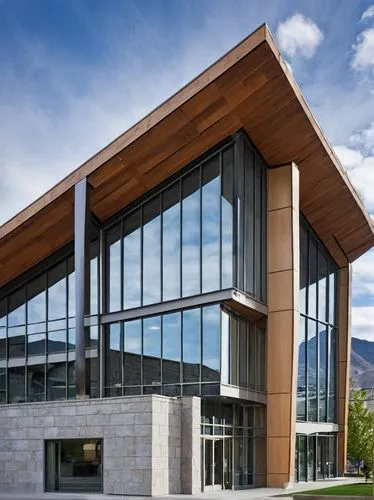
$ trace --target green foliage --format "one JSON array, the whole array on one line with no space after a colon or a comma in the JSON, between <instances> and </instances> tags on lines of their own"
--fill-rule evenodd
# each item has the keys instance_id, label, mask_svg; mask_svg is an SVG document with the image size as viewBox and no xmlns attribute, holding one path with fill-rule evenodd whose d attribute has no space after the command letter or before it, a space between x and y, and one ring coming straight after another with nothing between
<instances>
[{"instance_id":1,"label":"green foliage","mask_svg":"<svg viewBox=\"0 0 374 500\"><path fill-rule=\"evenodd\" d=\"M364 461L369 470L373 470L374 458L374 412L369 410L366 403L367 395L366 391L357 390L353 394L352 400L349 405L348 428L348 457L357 462Z\"/></svg>"},{"instance_id":2,"label":"green foliage","mask_svg":"<svg viewBox=\"0 0 374 500\"><path fill-rule=\"evenodd\" d=\"M295 491L294 494L297 495L301 494L312 495L318 495L326 496L324 495L345 496L372 496L372 488L370 484L360 483L350 484L342 485L319 489L314 489L303 491ZM285 495L277 495L280 496L290 496L290 492Z\"/></svg>"}]
</instances>

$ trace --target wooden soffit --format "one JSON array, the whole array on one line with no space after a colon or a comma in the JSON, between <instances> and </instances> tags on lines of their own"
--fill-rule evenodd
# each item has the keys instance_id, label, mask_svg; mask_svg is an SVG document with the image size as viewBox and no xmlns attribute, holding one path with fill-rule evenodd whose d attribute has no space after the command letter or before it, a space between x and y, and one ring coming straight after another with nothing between
<instances>
[{"instance_id":1,"label":"wooden soffit","mask_svg":"<svg viewBox=\"0 0 374 500\"><path fill-rule=\"evenodd\" d=\"M208 149L239 129L245 130L270 167L295 162L300 170L300 208L314 229L338 261L353 261L374 245L373 224L360 199L306 103L292 75L286 66L267 26L263 25L190 83L98 153L40 198L0 228L0 287L73 239L73 186L86 176L92 186L92 210L100 220L104 221L192 161Z\"/></svg>"}]
</instances>

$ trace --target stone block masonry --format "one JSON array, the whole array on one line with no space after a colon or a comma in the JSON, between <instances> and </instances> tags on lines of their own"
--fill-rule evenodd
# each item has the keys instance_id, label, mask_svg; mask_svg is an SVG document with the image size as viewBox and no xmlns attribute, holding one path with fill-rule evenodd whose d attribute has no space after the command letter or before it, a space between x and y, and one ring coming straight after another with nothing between
<instances>
[{"instance_id":1,"label":"stone block masonry","mask_svg":"<svg viewBox=\"0 0 374 500\"><path fill-rule=\"evenodd\" d=\"M30 403L0 406L0 492L26 492L42 493L45 488L45 440L98 438L103 440L103 492L107 494L130 495L158 495L182 493L194 493L200 489L200 399L192 397L172 398L156 395L56 402Z\"/></svg>"}]
</instances>

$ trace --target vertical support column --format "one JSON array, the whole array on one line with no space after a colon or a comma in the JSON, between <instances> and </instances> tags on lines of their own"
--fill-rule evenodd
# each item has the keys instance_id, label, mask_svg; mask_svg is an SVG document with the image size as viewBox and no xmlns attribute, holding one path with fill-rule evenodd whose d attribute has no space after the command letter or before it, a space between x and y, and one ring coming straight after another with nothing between
<instances>
[{"instance_id":1,"label":"vertical support column","mask_svg":"<svg viewBox=\"0 0 374 500\"><path fill-rule=\"evenodd\" d=\"M201 433L200 429L201 425L201 398L185 396L182 399L182 414L181 439L182 443L181 450L181 489L183 494L195 494L201 492L201 447L200 443L201 439Z\"/></svg>"},{"instance_id":2,"label":"vertical support column","mask_svg":"<svg viewBox=\"0 0 374 500\"><path fill-rule=\"evenodd\" d=\"M351 282L352 278L351 273L351 267L348 263L346 267L340 268L337 293L339 317L338 318L338 368L338 433L338 475L343 476L346 464L347 448L348 420L349 390L350 359L351 355Z\"/></svg>"},{"instance_id":3,"label":"vertical support column","mask_svg":"<svg viewBox=\"0 0 374 500\"><path fill-rule=\"evenodd\" d=\"M89 398L89 364L86 360L86 349L89 339L89 327L85 327L85 316L90 314L90 261L89 256L90 234L91 217L90 210L90 187L85 178L75 185L74 212L74 221L75 231L74 235L75 283L75 314L76 348L75 352L76 360L76 395L77 399L84 399Z\"/></svg>"},{"instance_id":4,"label":"vertical support column","mask_svg":"<svg viewBox=\"0 0 374 500\"><path fill-rule=\"evenodd\" d=\"M268 171L268 316L267 401L267 485L273 487L285 487L294 482L295 454L295 434L296 412L298 332L299 320L298 300L299 294L299 171L294 163Z\"/></svg>"}]
</instances>

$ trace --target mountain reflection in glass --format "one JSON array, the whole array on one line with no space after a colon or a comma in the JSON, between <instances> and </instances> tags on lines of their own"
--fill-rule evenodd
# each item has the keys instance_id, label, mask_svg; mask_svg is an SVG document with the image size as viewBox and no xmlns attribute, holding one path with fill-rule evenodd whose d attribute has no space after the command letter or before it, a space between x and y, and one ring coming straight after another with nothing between
<instances>
[{"instance_id":1,"label":"mountain reflection in glass","mask_svg":"<svg viewBox=\"0 0 374 500\"><path fill-rule=\"evenodd\" d=\"M209 387L214 388L220 383L236 385L253 390L264 391L265 381L264 367L265 361L265 326L262 322L252 323L218 304L194 308L107 325L105 336L105 396L125 395L137 388L137 394L155 392L166 395L176 395L185 394L198 396L209 392ZM230 365L238 367L242 375L239 380L230 374ZM230 340L235 337L243 352L238 352ZM247 372L253 374L247 380Z\"/></svg>"},{"instance_id":2,"label":"mountain reflection in glass","mask_svg":"<svg viewBox=\"0 0 374 500\"><path fill-rule=\"evenodd\" d=\"M337 356L336 329L335 321L337 316L336 287L338 268L303 218L300 220L300 316L299 339L297 406L297 420L301 421L322 422L336 422L336 403L337 393L336 388L337 372L336 361Z\"/></svg>"},{"instance_id":3,"label":"mountain reflection in glass","mask_svg":"<svg viewBox=\"0 0 374 500\"><path fill-rule=\"evenodd\" d=\"M61 399L68 399L75 395L75 379L67 379L67 373L75 372L75 288L74 256L69 252L45 266L43 271L35 272L30 278L23 280L23 284L0 301L0 401L12 403ZM98 243L96 239L90 246L90 276L91 280L90 307L91 313L97 313L99 305L99 270ZM96 364L98 343L97 324L92 324L91 328L90 352L91 365ZM6 356L12 360L7 370L3 360ZM91 382L96 384L97 380Z\"/></svg>"}]
</instances>

